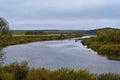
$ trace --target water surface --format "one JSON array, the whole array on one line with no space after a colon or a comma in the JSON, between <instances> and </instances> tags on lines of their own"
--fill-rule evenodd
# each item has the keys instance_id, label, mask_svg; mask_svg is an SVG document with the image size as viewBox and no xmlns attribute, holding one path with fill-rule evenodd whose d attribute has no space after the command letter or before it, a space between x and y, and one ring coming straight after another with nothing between
<instances>
[{"instance_id":1,"label":"water surface","mask_svg":"<svg viewBox=\"0 0 120 80\"><path fill-rule=\"evenodd\" d=\"M23 60L29 61L29 66L32 67L39 68L43 68L43 67L51 70L55 70L61 68L71 68L77 70L82 69L86 69L93 73L100 73L109 72L116 73L120 73L120 63L119 61L109 60L105 57L100 56L95 52L90 49L89 49L85 46L82 45L80 41L75 42L77 41L75 39L72 39L68 40L58 40L52 41L34 42L32 43L19 45L11 46L4 48L3 51L7 53L5 55L6 59L5 63L8 64L16 61L20 62L21 61L25 61Z\"/></svg>"}]
</instances>

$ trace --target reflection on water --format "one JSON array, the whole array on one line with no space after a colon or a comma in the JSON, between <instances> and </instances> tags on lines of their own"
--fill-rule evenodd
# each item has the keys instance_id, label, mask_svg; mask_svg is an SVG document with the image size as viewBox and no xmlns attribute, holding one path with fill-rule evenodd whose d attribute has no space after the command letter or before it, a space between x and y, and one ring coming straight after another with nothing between
<instances>
[{"instance_id":1,"label":"reflection on water","mask_svg":"<svg viewBox=\"0 0 120 80\"><path fill-rule=\"evenodd\" d=\"M0 66L2 66L4 62L4 53L0 47Z\"/></svg>"}]
</instances>

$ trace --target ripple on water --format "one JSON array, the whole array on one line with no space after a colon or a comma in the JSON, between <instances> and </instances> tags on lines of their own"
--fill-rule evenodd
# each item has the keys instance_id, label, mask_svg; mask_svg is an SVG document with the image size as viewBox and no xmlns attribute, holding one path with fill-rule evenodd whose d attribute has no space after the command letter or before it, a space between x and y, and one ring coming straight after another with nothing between
<instances>
[{"instance_id":1,"label":"ripple on water","mask_svg":"<svg viewBox=\"0 0 120 80\"><path fill-rule=\"evenodd\" d=\"M76 40L73 39L69 40L64 40L52 41L38 42L32 43L21 45L10 46L2 50L7 53L5 55L6 59L6 63L11 63L17 60L17 61L21 61L25 60L30 61L29 65L30 67L34 67L38 68L39 67L44 67L53 70L61 68L67 68L65 67L76 69L87 69L91 72L98 73L110 72L115 73L115 72L120 73L120 70L119 65L120 67L120 62L118 61L109 60L104 57L97 55L97 53L93 51L92 50L87 48L80 43L80 41L76 42L74 41Z\"/></svg>"}]
</instances>

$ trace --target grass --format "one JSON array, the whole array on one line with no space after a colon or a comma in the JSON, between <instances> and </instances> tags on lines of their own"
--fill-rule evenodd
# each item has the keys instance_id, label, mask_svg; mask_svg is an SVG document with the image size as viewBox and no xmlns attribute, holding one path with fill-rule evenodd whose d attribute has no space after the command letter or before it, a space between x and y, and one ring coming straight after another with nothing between
<instances>
[{"instance_id":1,"label":"grass","mask_svg":"<svg viewBox=\"0 0 120 80\"><path fill-rule=\"evenodd\" d=\"M12 39L6 38L0 38L0 46L1 48L4 47L11 45L21 44L26 43L40 41L53 40L61 40L71 38L79 37L82 35L70 34L47 34L33 35L17 34L12 34L13 38L12 36Z\"/></svg>"},{"instance_id":2,"label":"grass","mask_svg":"<svg viewBox=\"0 0 120 80\"><path fill-rule=\"evenodd\" d=\"M82 44L85 45L87 45L88 48L90 48L95 51L99 53L98 54L103 56L107 56L108 59L112 60L116 60L120 61L120 44L119 43L105 42L99 41L98 42L97 37L90 37L92 38L87 38L82 40Z\"/></svg>"},{"instance_id":3,"label":"grass","mask_svg":"<svg viewBox=\"0 0 120 80\"><path fill-rule=\"evenodd\" d=\"M21 62L23 63L15 63L3 66L0 66L0 80L120 80L120 74L111 73L97 74L88 73L90 72L86 70L77 70L77 71L75 70L66 68L60 69L53 71L43 68L39 68L35 69L36 68L31 69L28 67L26 62ZM36 35L32 35L18 34L13 34L13 40L4 39L0 39L0 45L1 47L11 45L26 43L36 41L52 40L63 39L75 37L75 35L69 35L69 36L65 34L65 35L61 37L59 33L59 35L57 34L50 34L38 35L40 36ZM110 43L106 43L96 42L95 41L97 41L93 38L89 38L91 39L85 39L81 42L86 45L86 43L89 47L93 47L91 48L98 50L97 49L101 47L101 45L112 44ZM94 44L92 42L95 42L94 46L90 44ZM101 44L100 46L99 43ZM104 47L103 49L105 49Z\"/></svg>"},{"instance_id":4,"label":"grass","mask_svg":"<svg viewBox=\"0 0 120 80\"><path fill-rule=\"evenodd\" d=\"M28 67L26 62L18 63L17 62L15 63L1 67L0 68L0 80L120 80L120 74L111 73L97 74L88 73L90 72L86 70L76 70L65 68L60 69L52 71L44 68L36 68L38 69L33 68L31 69Z\"/></svg>"},{"instance_id":5,"label":"grass","mask_svg":"<svg viewBox=\"0 0 120 80\"><path fill-rule=\"evenodd\" d=\"M20 36L27 36L24 34L12 34L13 37Z\"/></svg>"},{"instance_id":6,"label":"grass","mask_svg":"<svg viewBox=\"0 0 120 80\"><path fill-rule=\"evenodd\" d=\"M17 37L24 36L35 36L36 35L32 35L20 34L12 34L13 37ZM37 36L58 36L61 34L40 34L38 35Z\"/></svg>"}]
</instances>

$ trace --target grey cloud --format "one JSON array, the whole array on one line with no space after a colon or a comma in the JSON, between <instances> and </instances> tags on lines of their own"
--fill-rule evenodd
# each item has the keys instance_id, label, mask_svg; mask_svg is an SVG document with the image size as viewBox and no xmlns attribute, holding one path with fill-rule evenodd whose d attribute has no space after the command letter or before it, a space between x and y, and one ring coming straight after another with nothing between
<instances>
[{"instance_id":1,"label":"grey cloud","mask_svg":"<svg viewBox=\"0 0 120 80\"><path fill-rule=\"evenodd\" d=\"M37 10L39 11L35 10L26 10L22 9L24 10L18 10L17 13L15 9L13 12L11 11L7 14L13 16L13 18L15 17L19 19L26 19L24 18L29 19L57 19L55 18L60 19L120 19L120 6L108 6L106 7L98 8L96 9L92 9L80 11L79 10L77 11L72 12L74 11L60 11L48 10L50 9L46 10Z\"/></svg>"},{"instance_id":2,"label":"grey cloud","mask_svg":"<svg viewBox=\"0 0 120 80\"><path fill-rule=\"evenodd\" d=\"M62 27L68 29L73 27L71 26L75 26L76 30L78 28L84 28L81 26L86 26L86 28L92 26L95 28L95 27L100 26L118 26L119 29L119 26L118 21L120 21L120 10L119 12L120 6L120 1L118 0L97 0L91 0L93 2L90 2L90 0L59 0L60 1L54 0L0 0L0 3L2 3L0 6L0 11L1 9L0 16L1 16L6 18L9 22L12 28L20 29L29 29L27 28L33 29L33 27L34 25L37 29L38 27L36 26L39 26L43 28L60 28ZM88 20L93 20L92 22ZM103 20L106 19L106 21ZM117 22L112 22L115 21ZM110 25L109 23L110 21ZM20 27L21 25L21 28Z\"/></svg>"}]
</instances>

